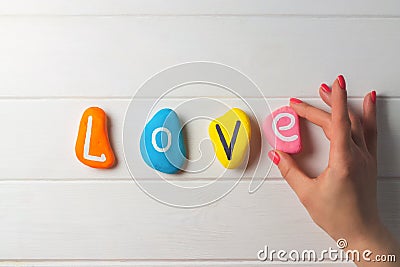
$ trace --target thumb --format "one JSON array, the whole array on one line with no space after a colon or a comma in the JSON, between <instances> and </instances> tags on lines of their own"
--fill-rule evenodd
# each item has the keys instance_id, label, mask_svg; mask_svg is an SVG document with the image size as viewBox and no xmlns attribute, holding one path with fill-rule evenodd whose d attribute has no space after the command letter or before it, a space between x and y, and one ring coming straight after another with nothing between
<instances>
[{"instance_id":1,"label":"thumb","mask_svg":"<svg viewBox=\"0 0 400 267\"><path fill-rule=\"evenodd\" d=\"M295 192L302 203L303 203L304 199L312 186L314 186L313 179L307 176L299 167L294 159L288 154L278 150L272 150L267 153L269 157L273 162L276 166L277 165L283 177Z\"/></svg>"}]
</instances>

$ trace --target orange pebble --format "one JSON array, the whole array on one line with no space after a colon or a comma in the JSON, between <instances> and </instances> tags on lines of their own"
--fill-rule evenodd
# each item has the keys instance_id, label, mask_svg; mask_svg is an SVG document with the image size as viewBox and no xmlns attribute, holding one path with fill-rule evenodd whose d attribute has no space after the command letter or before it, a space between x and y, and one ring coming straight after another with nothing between
<instances>
[{"instance_id":1,"label":"orange pebble","mask_svg":"<svg viewBox=\"0 0 400 267\"><path fill-rule=\"evenodd\" d=\"M85 165L95 168L109 168L113 166L115 162L115 157L109 141L107 127L107 117L105 113L101 108L95 107L91 107L86 109L82 116L80 123L75 149L76 157Z\"/></svg>"}]
</instances>

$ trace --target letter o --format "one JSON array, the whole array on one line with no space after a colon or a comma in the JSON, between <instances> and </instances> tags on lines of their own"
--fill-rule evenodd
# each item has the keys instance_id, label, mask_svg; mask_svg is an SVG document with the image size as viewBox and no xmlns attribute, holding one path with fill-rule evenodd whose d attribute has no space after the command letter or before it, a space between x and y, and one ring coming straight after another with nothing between
<instances>
[{"instance_id":1,"label":"letter o","mask_svg":"<svg viewBox=\"0 0 400 267\"><path fill-rule=\"evenodd\" d=\"M160 128L156 128L152 133L152 137L151 141L153 146L156 151L163 153L163 152L167 152L171 146L172 141L172 137L171 133L169 129L164 127L158 127ZM167 135L167 145L164 147L159 147L157 144L156 139L156 135L160 132L165 132Z\"/></svg>"}]
</instances>

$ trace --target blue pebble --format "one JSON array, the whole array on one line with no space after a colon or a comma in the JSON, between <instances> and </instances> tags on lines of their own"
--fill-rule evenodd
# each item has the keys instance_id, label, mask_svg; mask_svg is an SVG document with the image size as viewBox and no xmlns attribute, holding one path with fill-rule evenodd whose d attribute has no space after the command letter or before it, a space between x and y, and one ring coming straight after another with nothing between
<instances>
[{"instance_id":1,"label":"blue pebble","mask_svg":"<svg viewBox=\"0 0 400 267\"><path fill-rule=\"evenodd\" d=\"M146 164L158 171L170 174L176 173L182 169L186 161L186 150L182 133L181 124L177 115L174 111L168 108L166 108L157 112L153 117L146 125L142 133L140 140L140 149L142 157Z\"/></svg>"}]
</instances>

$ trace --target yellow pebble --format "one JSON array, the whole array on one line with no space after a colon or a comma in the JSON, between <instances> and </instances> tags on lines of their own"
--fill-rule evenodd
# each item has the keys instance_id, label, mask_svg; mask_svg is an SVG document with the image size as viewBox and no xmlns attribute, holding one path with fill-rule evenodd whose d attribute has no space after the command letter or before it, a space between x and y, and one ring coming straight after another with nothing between
<instances>
[{"instance_id":1,"label":"yellow pebble","mask_svg":"<svg viewBox=\"0 0 400 267\"><path fill-rule=\"evenodd\" d=\"M244 157L248 149L251 136L251 127L249 118L245 112L238 108L233 108L222 116L212 121L209 127L209 135L213 145L217 158L225 168L232 169L236 168L241 165Z\"/></svg>"}]
</instances>

